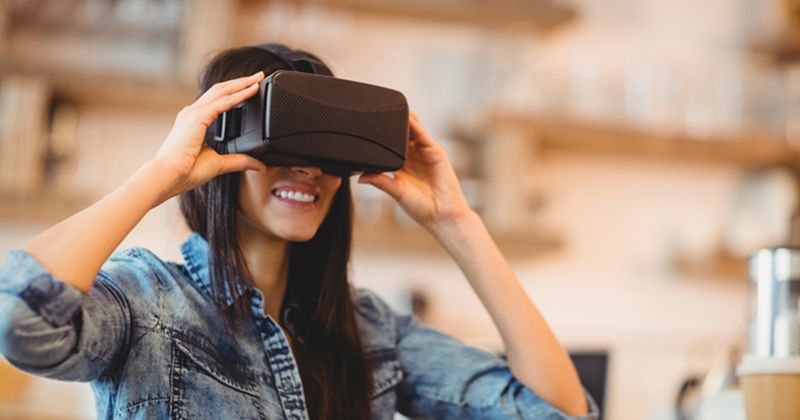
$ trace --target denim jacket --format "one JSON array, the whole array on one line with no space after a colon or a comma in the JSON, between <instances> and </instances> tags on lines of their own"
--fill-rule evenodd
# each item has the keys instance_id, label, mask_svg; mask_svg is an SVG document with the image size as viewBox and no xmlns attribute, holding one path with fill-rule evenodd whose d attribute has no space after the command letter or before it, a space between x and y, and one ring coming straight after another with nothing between
<instances>
[{"instance_id":1,"label":"denim jacket","mask_svg":"<svg viewBox=\"0 0 800 420\"><path fill-rule=\"evenodd\" d=\"M84 295L75 288L54 278L39 262L21 248L8 253L0 272L0 351L15 367L33 374L54 379L91 382L99 418L225 418L308 419L299 370L282 329L263 310L264 296L256 289L251 289L252 316L237 321L236 328L227 328L210 296L207 242L195 232L180 246L185 263L165 262L143 247L116 251L103 266L89 292ZM478 419L574 419L546 403L513 377L506 363L495 355L467 345L424 324L411 315L398 314L372 292L363 288L353 288L357 322L368 358L372 361L374 390L370 396L374 419L392 419L396 411L413 418ZM591 413L583 419L597 419L598 408L589 394L585 393Z\"/></svg>"}]
</instances>

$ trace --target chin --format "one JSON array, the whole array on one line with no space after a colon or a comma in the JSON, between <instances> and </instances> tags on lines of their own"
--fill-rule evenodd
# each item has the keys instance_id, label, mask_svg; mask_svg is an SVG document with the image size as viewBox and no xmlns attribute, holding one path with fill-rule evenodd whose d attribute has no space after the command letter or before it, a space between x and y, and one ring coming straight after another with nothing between
<instances>
[{"instance_id":1,"label":"chin","mask_svg":"<svg viewBox=\"0 0 800 420\"><path fill-rule=\"evenodd\" d=\"M316 235L316 230L311 231L303 229L305 230L295 230L291 231L279 232L278 236L283 239L288 241L295 242L304 242L312 239Z\"/></svg>"}]
</instances>

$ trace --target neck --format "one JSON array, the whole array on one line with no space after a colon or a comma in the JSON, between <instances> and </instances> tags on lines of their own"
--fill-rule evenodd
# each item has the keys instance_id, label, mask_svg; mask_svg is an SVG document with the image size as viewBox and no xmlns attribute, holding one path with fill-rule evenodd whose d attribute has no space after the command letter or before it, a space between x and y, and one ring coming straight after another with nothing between
<instances>
[{"instance_id":1,"label":"neck","mask_svg":"<svg viewBox=\"0 0 800 420\"><path fill-rule=\"evenodd\" d=\"M240 218L237 224L240 246L249 270L254 287L261 291L264 297L264 307L265 315L271 315L277 322L281 322L279 315L286 289L289 262L288 241L263 233L247 222L244 218Z\"/></svg>"}]
</instances>

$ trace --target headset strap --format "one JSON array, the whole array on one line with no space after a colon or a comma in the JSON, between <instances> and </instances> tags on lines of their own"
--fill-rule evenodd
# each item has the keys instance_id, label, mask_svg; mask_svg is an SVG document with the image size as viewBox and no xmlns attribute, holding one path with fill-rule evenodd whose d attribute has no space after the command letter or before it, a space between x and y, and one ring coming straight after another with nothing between
<instances>
[{"instance_id":1,"label":"headset strap","mask_svg":"<svg viewBox=\"0 0 800 420\"><path fill-rule=\"evenodd\" d=\"M262 49L275 55L288 64L293 70L321 75L332 76L332 73L328 67L318 60L303 52L291 49L281 44L269 43L255 45L255 47Z\"/></svg>"}]
</instances>

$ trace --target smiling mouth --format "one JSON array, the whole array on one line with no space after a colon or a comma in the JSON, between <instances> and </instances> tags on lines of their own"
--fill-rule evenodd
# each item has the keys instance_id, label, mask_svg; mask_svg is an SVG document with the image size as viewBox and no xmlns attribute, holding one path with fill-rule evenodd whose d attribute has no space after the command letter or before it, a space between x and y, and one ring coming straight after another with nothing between
<instances>
[{"instance_id":1,"label":"smiling mouth","mask_svg":"<svg viewBox=\"0 0 800 420\"><path fill-rule=\"evenodd\" d=\"M281 189L272 189L272 195L281 199L293 201L299 203L314 203L319 200L319 195L303 193L303 192Z\"/></svg>"}]
</instances>

